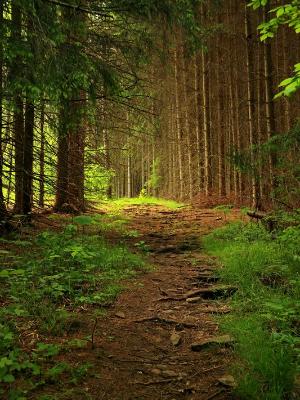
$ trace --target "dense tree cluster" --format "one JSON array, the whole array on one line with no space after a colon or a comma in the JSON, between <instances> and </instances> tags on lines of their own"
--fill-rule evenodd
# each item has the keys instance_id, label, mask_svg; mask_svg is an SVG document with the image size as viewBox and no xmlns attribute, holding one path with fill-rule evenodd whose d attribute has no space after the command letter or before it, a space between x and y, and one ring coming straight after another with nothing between
<instances>
[{"instance_id":1,"label":"dense tree cluster","mask_svg":"<svg viewBox=\"0 0 300 400\"><path fill-rule=\"evenodd\" d=\"M0 58L1 84L0 104L1 138L1 174L0 191L1 215L5 215L7 208L13 205L15 213L28 215L31 211L33 203L45 204L45 195L51 199L55 194L55 209L60 210L84 210L85 173L87 169L93 178L106 174L110 180L108 133L109 125L114 129L116 142L123 146L117 139L119 129L125 130L125 122L131 108L135 110L141 108L138 99L143 94L139 75L153 50L154 41L162 32L160 26L167 30L172 24L180 24L193 38L193 11L197 1L133 1L98 1L10 0L1 2L0 16L1 22Z\"/></svg>"},{"instance_id":2,"label":"dense tree cluster","mask_svg":"<svg viewBox=\"0 0 300 400\"><path fill-rule=\"evenodd\" d=\"M51 205L58 211L81 211L85 209L86 197L113 196L121 197L142 194L161 195L181 199L215 195L219 198L261 207L270 201L270 194L277 194L281 201L294 203L299 189L299 173L295 165L299 143L298 127L286 135L296 123L299 101L298 94L288 101L284 96L275 102L276 87L285 78L290 77L295 63L296 75L283 81L284 94L293 93L297 87L299 48L296 38L298 26L293 19L296 6L293 2L284 6L276 1L252 2L256 11L249 7L247 1L155 0L148 1L42 0L3 0L0 5L0 217L5 219L8 210L21 215L30 215L33 206ZM263 39L277 38L261 42L256 28L264 21L260 28ZM270 13L273 5L278 7Z\"/></svg>"},{"instance_id":3,"label":"dense tree cluster","mask_svg":"<svg viewBox=\"0 0 300 400\"><path fill-rule=\"evenodd\" d=\"M156 104L157 128L154 135L135 150L135 163L137 171L145 171L147 181L151 182L151 164L155 166L152 170L152 175L157 175L157 189L160 194L182 199L191 199L200 194L200 198L213 197L215 202L225 201L257 207L268 207L274 200L291 205L299 204L299 129L297 125L299 101L299 96L275 98L280 89L278 85L283 81L282 86L294 82L297 77L285 79L291 75L294 65L299 59L299 46L296 32L280 20L281 26L272 40L265 37L270 25L269 20L274 17L273 7L279 2L269 2L266 7L253 10L246 1L229 0L214 7L212 2L206 2L199 10L198 18L201 26L200 38L203 46L191 56L183 41L180 30L174 36L174 45L169 54L168 60L163 66L158 62L154 69L154 91L158 100ZM142 179L134 188L136 195L145 181L143 172ZM295 91L294 86L282 94L289 95ZM262 35L261 39L257 29L259 25Z\"/></svg>"}]
</instances>

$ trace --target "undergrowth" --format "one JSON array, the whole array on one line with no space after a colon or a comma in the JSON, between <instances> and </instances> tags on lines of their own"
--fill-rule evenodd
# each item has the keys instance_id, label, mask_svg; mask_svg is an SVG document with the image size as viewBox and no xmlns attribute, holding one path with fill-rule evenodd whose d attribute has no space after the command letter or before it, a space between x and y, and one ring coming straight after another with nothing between
<instances>
[{"instance_id":1,"label":"undergrowth","mask_svg":"<svg viewBox=\"0 0 300 400\"><path fill-rule=\"evenodd\" d=\"M207 250L212 254L219 257L222 267L219 272L221 279L225 283L236 286L238 290L230 300L233 310L229 315L220 317L220 325L223 330L233 336L236 340L235 351L237 365L232 369L238 384L236 391L240 399L259 400L279 400L296 398L292 391L296 391L294 383L299 373L300 342L299 338L300 328L299 320L300 302L300 225L289 227L269 234L261 224L234 222L216 230L205 238L204 243Z\"/></svg>"},{"instance_id":2,"label":"undergrowth","mask_svg":"<svg viewBox=\"0 0 300 400\"><path fill-rule=\"evenodd\" d=\"M33 239L23 240L1 240L4 248L1 252L2 263L0 271L0 299L2 307L0 313L0 398L6 398L10 400L26 400L39 387L60 380L62 376L70 383L78 383L88 372L91 366L83 364L74 367L66 363L52 361L57 355L76 347L85 346L92 338L77 339L68 345L60 345L60 338L72 329L76 323L77 310L85 310L98 311L112 302L122 289L120 280L134 276L138 271L147 268L140 256L129 252L123 245L113 246L107 244L99 233L105 229L117 228L125 235L124 222L117 219L107 221L101 216L80 216L73 218L73 224L67 224L62 232L43 232Z\"/></svg>"},{"instance_id":3,"label":"undergrowth","mask_svg":"<svg viewBox=\"0 0 300 400\"><path fill-rule=\"evenodd\" d=\"M183 206L183 204L172 200L163 199L159 198L152 197L140 196L141 197L133 198L122 198L114 200L110 200L106 202L105 203L109 210L116 211L114 212L119 211L126 207L130 206L139 205L156 205L164 207L173 210L175 210Z\"/></svg>"}]
</instances>

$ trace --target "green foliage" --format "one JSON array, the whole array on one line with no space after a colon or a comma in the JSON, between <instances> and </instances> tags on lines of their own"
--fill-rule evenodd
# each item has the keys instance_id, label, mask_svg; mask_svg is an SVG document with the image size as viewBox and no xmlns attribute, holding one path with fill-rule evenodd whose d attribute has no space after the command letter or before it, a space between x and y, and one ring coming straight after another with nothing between
<instances>
[{"instance_id":1,"label":"green foliage","mask_svg":"<svg viewBox=\"0 0 300 400\"><path fill-rule=\"evenodd\" d=\"M300 192L300 167L298 162L300 147L300 124L299 120L289 132L275 135L266 142L259 146L254 146L241 152L235 151L232 155L231 159L235 166L243 173L255 178L257 181L262 180L262 182L267 184L266 177L259 174L259 172L264 165L268 165L271 155L276 161L275 167L276 169L276 187L269 193L268 197L277 200L280 205L290 207L299 204ZM252 163L252 151L255 155L255 161Z\"/></svg>"},{"instance_id":2,"label":"green foliage","mask_svg":"<svg viewBox=\"0 0 300 400\"><path fill-rule=\"evenodd\" d=\"M114 175L114 171L108 170L100 165L89 164L87 160L87 164L85 170L85 186L89 199L93 199L94 198L99 199L101 198L106 199L107 189Z\"/></svg>"},{"instance_id":3,"label":"green foliage","mask_svg":"<svg viewBox=\"0 0 300 400\"><path fill-rule=\"evenodd\" d=\"M31 351L23 352L18 342L19 332L23 325L36 326L40 335L54 336L60 335L74 325L76 314L72 312L78 307L99 306L110 304L120 292L122 288L119 280L134 276L138 270L145 268L145 264L140 257L131 253L122 245L112 247L105 243L104 239L94 234L93 230L98 224L96 216L83 215L73 218L74 224L87 228L86 235L80 235L75 225L67 225L64 231L59 233L51 232L44 232L38 235L32 244L36 252L29 251L20 258L14 264L1 270L0 278L1 282L0 296L8 300L0 312L0 382L6 385L17 382L21 375L27 379L27 389L43 383L58 381L62 375L69 374L69 382L76 385L89 371L90 365L82 364L74 368L60 362L45 370L45 365L60 354L62 347L54 342L48 343L41 342L33 343ZM86 345L87 341L78 339L69 346L80 348ZM4 386L14 397L17 392L13 386ZM16 398L26 397L22 391ZM22 253L27 252L22 248Z\"/></svg>"},{"instance_id":4,"label":"green foliage","mask_svg":"<svg viewBox=\"0 0 300 400\"><path fill-rule=\"evenodd\" d=\"M296 91L300 89L300 63L297 63L294 67L294 75L291 77L284 80L280 83L279 87L283 88L283 90L276 95L275 99L280 97L284 95L288 97L295 93ZM300 26L300 18L299 20L299 28Z\"/></svg>"},{"instance_id":5,"label":"green foliage","mask_svg":"<svg viewBox=\"0 0 300 400\"><path fill-rule=\"evenodd\" d=\"M298 318L300 310L300 279L299 275L300 267L299 251L300 245L300 234L299 225L287 228L277 232L275 236L267 232L261 224L235 222L216 230L205 238L205 245L209 252L219 257L223 267L219 271L221 279L226 283L237 286L238 290L230 301L234 311L228 316L220 318L221 328L236 338L237 344L235 348L238 365L233 369L239 383L237 392L241 399L281 400L290 397L293 387L294 378L299 364L299 329Z\"/></svg>"},{"instance_id":6,"label":"green foliage","mask_svg":"<svg viewBox=\"0 0 300 400\"><path fill-rule=\"evenodd\" d=\"M213 208L215 209L213 210L220 211L224 214L225 219L226 217L231 211L233 207L233 205L220 205Z\"/></svg>"},{"instance_id":7,"label":"green foliage","mask_svg":"<svg viewBox=\"0 0 300 400\"><path fill-rule=\"evenodd\" d=\"M286 25L295 31L297 34L300 33L300 5L298 0L293 0L270 10L270 14L274 17L258 26L262 41L264 41L275 36L280 26ZM284 80L280 83L279 87L284 88L274 97L277 98L284 96L290 96L300 89L300 64L296 64L294 67L294 75L291 77ZM250 5L255 9L265 6L269 3L269 0L251 0Z\"/></svg>"},{"instance_id":8,"label":"green foliage","mask_svg":"<svg viewBox=\"0 0 300 400\"><path fill-rule=\"evenodd\" d=\"M92 224L93 222L93 218L91 216L85 215L81 215L73 218L73 222L76 224L83 226Z\"/></svg>"},{"instance_id":9,"label":"green foliage","mask_svg":"<svg viewBox=\"0 0 300 400\"><path fill-rule=\"evenodd\" d=\"M172 200L167 200L153 197L141 196L137 198L123 198L115 200L110 201L106 202L108 210L112 210L114 212L120 212L120 211L128 206L137 205L137 206L142 205L156 205L175 210L183 206L183 204Z\"/></svg>"},{"instance_id":10,"label":"green foliage","mask_svg":"<svg viewBox=\"0 0 300 400\"><path fill-rule=\"evenodd\" d=\"M142 251L146 253L149 252L150 248L146 243L145 241L140 241L136 243L135 242L135 246L141 250Z\"/></svg>"},{"instance_id":11,"label":"green foliage","mask_svg":"<svg viewBox=\"0 0 300 400\"><path fill-rule=\"evenodd\" d=\"M141 197L146 197L146 193L149 195L156 192L159 188L161 181L161 176L159 175L160 165L160 161L157 157L153 163L149 180L146 182L145 187L145 192L141 192Z\"/></svg>"}]
</instances>

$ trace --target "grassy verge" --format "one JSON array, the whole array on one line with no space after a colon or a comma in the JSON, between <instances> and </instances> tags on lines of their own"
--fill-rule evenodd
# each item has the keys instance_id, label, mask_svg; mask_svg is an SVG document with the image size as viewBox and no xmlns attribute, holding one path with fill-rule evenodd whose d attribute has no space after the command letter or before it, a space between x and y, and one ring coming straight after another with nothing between
<instances>
[{"instance_id":1,"label":"grassy verge","mask_svg":"<svg viewBox=\"0 0 300 400\"><path fill-rule=\"evenodd\" d=\"M107 210L114 211L120 211L125 208L129 206L140 205L157 205L173 210L175 210L183 206L183 204L172 200L169 200L152 197L139 197L135 198L122 198L115 200L107 201L102 204L109 209Z\"/></svg>"},{"instance_id":2,"label":"grassy verge","mask_svg":"<svg viewBox=\"0 0 300 400\"><path fill-rule=\"evenodd\" d=\"M75 348L86 346L91 342L91 336L78 337L68 342L66 334L74 331L78 318L82 318L84 309L92 317L101 314L101 310L112 302L122 289L121 280L135 275L138 271L147 268L140 256L130 253L123 245L113 246L106 243L100 233L106 230L114 229L122 236L129 234L124 227L124 220L97 215L75 217L71 221L65 218L63 231L58 233L49 231L40 233L37 237L24 240L17 239L1 240L0 299L1 303L0 320L0 398L12 400L23 400L34 397L35 391L61 381L66 385L78 386L87 373L91 366L83 363L76 366L61 361L62 353L70 351ZM39 399L54 399L62 398L58 395L53 397L39 397Z\"/></svg>"},{"instance_id":3,"label":"grassy verge","mask_svg":"<svg viewBox=\"0 0 300 400\"><path fill-rule=\"evenodd\" d=\"M206 237L204 244L209 253L218 256L223 266L220 270L220 276L223 282L237 286L238 290L231 300L233 311L229 316L220 318L220 325L222 329L233 336L236 340L235 352L236 356L236 366L232 369L238 383L236 391L240 399L267 400L277 400L297 398L295 391L295 379L299 373L299 340L300 326L299 322L300 300L300 226L291 227L280 232L270 234L260 225L249 223L236 222L221 228Z\"/></svg>"}]
</instances>

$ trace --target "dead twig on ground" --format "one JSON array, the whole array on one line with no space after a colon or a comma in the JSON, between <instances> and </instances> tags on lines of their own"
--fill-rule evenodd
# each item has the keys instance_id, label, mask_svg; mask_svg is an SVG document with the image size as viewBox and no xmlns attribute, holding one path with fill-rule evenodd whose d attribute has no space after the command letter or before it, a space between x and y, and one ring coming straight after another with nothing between
<instances>
[{"instance_id":1,"label":"dead twig on ground","mask_svg":"<svg viewBox=\"0 0 300 400\"><path fill-rule=\"evenodd\" d=\"M211 400L218 396L220 394L224 392L224 389L221 389L219 390L205 399L206 400Z\"/></svg>"},{"instance_id":2,"label":"dead twig on ground","mask_svg":"<svg viewBox=\"0 0 300 400\"><path fill-rule=\"evenodd\" d=\"M186 328L190 328L197 327L197 325L196 324L179 321L168 319L163 318L159 316L150 316L152 317L147 317L142 319L134 320L135 323L152 322L162 323L179 325Z\"/></svg>"}]
</instances>

